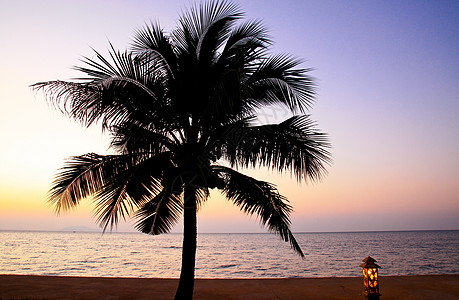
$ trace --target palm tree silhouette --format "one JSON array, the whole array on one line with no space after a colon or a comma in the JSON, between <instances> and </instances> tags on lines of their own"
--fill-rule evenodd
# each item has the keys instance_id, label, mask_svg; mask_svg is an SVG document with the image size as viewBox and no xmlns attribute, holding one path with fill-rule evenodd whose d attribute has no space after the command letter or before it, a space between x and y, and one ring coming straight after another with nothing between
<instances>
[{"instance_id":1,"label":"palm tree silhouette","mask_svg":"<svg viewBox=\"0 0 459 300\"><path fill-rule=\"evenodd\" d=\"M67 211L79 204L81 199L91 196L95 199L98 221L104 230L113 228L121 218L132 217L136 219L136 228L142 232L155 235L169 232L183 214L184 223L181 274L175 299L191 299L193 294L197 230L197 210L208 198L210 189L216 188L246 214L258 216L262 224L288 242L299 255L304 256L290 229L291 207L273 184L244 175L235 169L247 167L268 167L276 170L293 172L299 181L320 179L325 173L325 166L330 160L328 137L315 129L315 125L305 113L314 100L314 85L306 69L296 68L302 62L287 55L270 55L268 51L271 41L264 26L258 20L238 22L244 16L238 5L229 1L211 1L194 6L180 16L177 28L168 35L156 24L147 25L137 31L130 51L120 52L111 47L109 61L96 51L96 59L84 58L85 66L75 68L86 74L85 78L72 81L53 81L37 83L32 86L35 90L43 90L48 100L65 114L88 127L97 123L111 134L114 155L100 155L92 153L71 157L57 175L49 193L49 200L58 212ZM281 105L291 112L292 117L279 123L255 124L258 109L271 105Z\"/></svg>"}]
</instances>

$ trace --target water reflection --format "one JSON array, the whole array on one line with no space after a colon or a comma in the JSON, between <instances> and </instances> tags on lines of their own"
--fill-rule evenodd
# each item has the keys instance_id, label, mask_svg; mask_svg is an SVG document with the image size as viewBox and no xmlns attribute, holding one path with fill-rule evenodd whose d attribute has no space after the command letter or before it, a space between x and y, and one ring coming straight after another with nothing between
<instances>
[{"instance_id":1,"label":"water reflection","mask_svg":"<svg viewBox=\"0 0 459 300\"><path fill-rule=\"evenodd\" d=\"M196 277L213 278L291 277L360 276L361 271L358 266L362 258L369 256L376 258L382 267L381 275L454 274L459 273L459 231L434 231L430 232L387 232L365 233L319 233L295 234L305 254L305 259L302 259L291 250L288 244L271 234L199 234L196 270ZM123 234L75 233L45 232L0 232L0 274L23 274L85 276L156 277L177 278L180 272L181 254L181 235L177 234L150 236L134 233Z\"/></svg>"}]
</instances>

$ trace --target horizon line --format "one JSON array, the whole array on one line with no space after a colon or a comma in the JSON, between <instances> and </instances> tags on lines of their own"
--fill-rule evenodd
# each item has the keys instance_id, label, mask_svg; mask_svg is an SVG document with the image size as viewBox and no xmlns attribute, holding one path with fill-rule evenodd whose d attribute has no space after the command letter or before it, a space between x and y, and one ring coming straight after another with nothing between
<instances>
[{"instance_id":1,"label":"horizon line","mask_svg":"<svg viewBox=\"0 0 459 300\"><path fill-rule=\"evenodd\" d=\"M305 231L291 232L294 234L313 234L336 233L372 233L395 232L412 232L445 231L459 231L459 229L400 229L396 230L364 230L342 231ZM138 231L104 231L96 229L80 230L63 230L65 229L57 230L50 230L16 229L0 229L0 232L44 232L67 233L89 233L112 234L146 234ZM276 233L268 232L203 232L199 233L198 231L198 235L201 234L271 234L276 235ZM184 233L178 232L169 232L160 235L166 234L181 235Z\"/></svg>"}]
</instances>

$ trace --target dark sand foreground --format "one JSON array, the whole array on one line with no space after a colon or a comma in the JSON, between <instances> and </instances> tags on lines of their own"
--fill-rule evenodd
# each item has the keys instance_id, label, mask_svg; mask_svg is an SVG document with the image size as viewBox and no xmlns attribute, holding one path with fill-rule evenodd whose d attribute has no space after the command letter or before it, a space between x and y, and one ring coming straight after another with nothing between
<instances>
[{"instance_id":1,"label":"dark sand foreground","mask_svg":"<svg viewBox=\"0 0 459 300\"><path fill-rule=\"evenodd\" d=\"M0 275L0 299L173 299L174 293L178 283L178 279L111 278L77 277L40 276L16 275ZM361 292L363 288L362 278L357 277L337 278L309 278L287 279L196 279L194 299L362 299ZM380 281L382 300L387 299L459 299L459 275L393 276L381 277Z\"/></svg>"}]
</instances>

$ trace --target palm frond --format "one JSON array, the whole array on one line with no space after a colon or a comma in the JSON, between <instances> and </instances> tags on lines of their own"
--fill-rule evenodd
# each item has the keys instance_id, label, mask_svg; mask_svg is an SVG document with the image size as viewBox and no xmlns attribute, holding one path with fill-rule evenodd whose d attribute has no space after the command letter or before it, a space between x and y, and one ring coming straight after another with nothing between
<instances>
[{"instance_id":1,"label":"palm frond","mask_svg":"<svg viewBox=\"0 0 459 300\"><path fill-rule=\"evenodd\" d=\"M219 58L219 64L220 64L234 68L238 67L241 68L247 68L254 64L256 60L261 58L268 46L272 43L267 30L260 20L250 20L242 23L232 30L227 40L224 48Z\"/></svg>"},{"instance_id":2,"label":"palm frond","mask_svg":"<svg viewBox=\"0 0 459 300\"><path fill-rule=\"evenodd\" d=\"M101 54L94 50L99 61L85 57L82 61L87 67L74 66L74 69L88 75L90 77L82 78L78 78L81 80L92 81L101 83L101 85L106 87L114 81L124 83L129 83L134 85L148 93L152 98L157 98L153 90L159 86L164 85L165 78L169 74L163 60L159 56L152 53L149 55L145 55L140 58L136 56L132 53L127 51L124 52L116 51L111 43L109 54L111 58L111 62L103 57Z\"/></svg>"},{"instance_id":3,"label":"palm frond","mask_svg":"<svg viewBox=\"0 0 459 300\"><path fill-rule=\"evenodd\" d=\"M141 161L132 161L130 166L121 172L112 173L107 175L103 185L94 196L94 200L96 203L96 211L97 219L104 231L109 227L113 230L120 218L124 219L132 214L134 210L141 207L160 192L162 186L161 181L164 175L165 170L173 167L170 157L170 153L165 152L154 156L142 159Z\"/></svg>"},{"instance_id":4,"label":"palm frond","mask_svg":"<svg viewBox=\"0 0 459 300\"><path fill-rule=\"evenodd\" d=\"M130 197L126 191L127 185L130 179L128 174L123 173L108 180L95 196L95 201L97 201L96 209L97 221L103 229L104 233L110 226L111 230L116 227L120 218L126 219L126 217L130 215L134 209L134 199ZM139 199L142 201L145 199Z\"/></svg>"},{"instance_id":5,"label":"palm frond","mask_svg":"<svg viewBox=\"0 0 459 300\"><path fill-rule=\"evenodd\" d=\"M120 172L127 167L127 156L117 155L108 155L104 156L93 153L89 153L85 155L70 157L64 166L56 176L48 195L50 204L54 205L57 212L66 211L74 207L83 199L94 194L101 189L105 181L106 175Z\"/></svg>"},{"instance_id":6,"label":"palm frond","mask_svg":"<svg viewBox=\"0 0 459 300\"><path fill-rule=\"evenodd\" d=\"M210 94L208 102L203 105L205 113L201 113L201 118L206 125L211 124L217 120L225 122L232 118L245 116L250 108L246 105L241 92L244 88L242 85L244 81L244 77L253 72L253 66L263 53L268 43L268 38L265 29L260 22L247 22L238 27L229 34L225 33L227 37L225 46L221 54L214 52L208 55L214 55L206 59L207 63L213 64L207 71L200 71L204 72L205 82L213 90Z\"/></svg>"},{"instance_id":7,"label":"palm frond","mask_svg":"<svg viewBox=\"0 0 459 300\"><path fill-rule=\"evenodd\" d=\"M180 52L196 55L199 53L198 48L203 48L198 45L203 43L202 38L206 36L205 33L209 30L220 28L224 34L216 35L220 37L212 40L216 46L221 45L222 41L224 40L228 26L234 20L240 18L243 14L240 10L239 5L230 1L209 1L193 6L182 14L179 19L180 26L171 34L175 45ZM214 23L220 23L220 26L219 26ZM210 28L214 25L214 29L210 29ZM212 47L216 50L217 48Z\"/></svg>"},{"instance_id":8,"label":"palm frond","mask_svg":"<svg viewBox=\"0 0 459 300\"><path fill-rule=\"evenodd\" d=\"M174 51L174 45L170 43L170 39L165 34L158 24L152 23L150 25L146 25L142 28L140 28L136 31L132 45L132 49L139 61L147 61L154 62L154 65L161 65L165 69L169 71L168 75L173 79L176 72L177 62L177 58Z\"/></svg>"},{"instance_id":9,"label":"palm frond","mask_svg":"<svg viewBox=\"0 0 459 300\"><path fill-rule=\"evenodd\" d=\"M116 78L104 80L105 85L93 82L85 83L58 81L43 82L32 85L35 90L43 90L47 98L51 105L67 116L80 122L87 128L102 119L102 125L104 129L109 128L112 124L117 123L128 118L130 114L128 103L120 101L120 97L115 95L122 89L126 87L121 84L123 81ZM117 83L111 86L110 83ZM128 82L124 80L124 83Z\"/></svg>"},{"instance_id":10,"label":"palm frond","mask_svg":"<svg viewBox=\"0 0 459 300\"><path fill-rule=\"evenodd\" d=\"M109 128L112 135L111 147L120 153L148 153L154 155L168 151L175 150L180 142L177 138L177 135L173 131L161 130L157 128L145 128L142 124L138 124L135 122L125 122L125 123Z\"/></svg>"},{"instance_id":11,"label":"palm frond","mask_svg":"<svg viewBox=\"0 0 459 300\"><path fill-rule=\"evenodd\" d=\"M146 123L153 123L160 118L168 104L164 96L166 92L166 84L168 71L160 64L156 63L159 58L152 56L146 56L137 61L130 53L120 53L112 49L110 54L114 63L112 64L96 51L99 62L88 58L84 61L89 67L75 67L91 77L85 78L86 82L70 82L58 81L42 82L32 85L33 90L43 90L48 100L55 107L68 116L77 120L87 127L102 119L102 125L105 130L114 124L118 124L130 119L141 120Z\"/></svg>"},{"instance_id":12,"label":"palm frond","mask_svg":"<svg viewBox=\"0 0 459 300\"><path fill-rule=\"evenodd\" d=\"M179 195L172 194L169 189L165 188L157 194L147 202L136 212L134 216L137 220L136 228L140 231L144 233L156 235L169 232L172 227L176 224L183 210L183 204Z\"/></svg>"},{"instance_id":13,"label":"palm frond","mask_svg":"<svg viewBox=\"0 0 459 300\"><path fill-rule=\"evenodd\" d=\"M249 215L255 215L259 217L262 224L268 227L269 230L278 234L284 241L289 242L292 248L302 257L305 257L290 228L290 221L289 216L292 210L286 197L280 195L276 187L268 182L260 181L248 176L242 174L232 169L216 165L215 170L219 172L224 179L226 184L222 191L224 195L244 212Z\"/></svg>"},{"instance_id":14,"label":"palm frond","mask_svg":"<svg viewBox=\"0 0 459 300\"><path fill-rule=\"evenodd\" d=\"M40 82L31 86L36 91L43 91L47 100L51 105L62 113L69 117L77 120L88 126L89 126L101 118L102 105L100 98L100 88L97 84L91 83L87 83L69 82L57 80L57 81ZM73 101L75 100L86 103L86 109L78 111L78 105Z\"/></svg>"},{"instance_id":15,"label":"palm frond","mask_svg":"<svg viewBox=\"0 0 459 300\"><path fill-rule=\"evenodd\" d=\"M309 119L309 116L303 115L292 117L279 124L273 124L258 126L246 126L243 124L228 136L232 136L231 143L226 143L223 155L230 161L233 166L253 167L257 166L263 166L270 167L279 171L289 170L296 175L298 181L310 179L314 181L319 180L326 174L326 167L331 161L331 155L328 150L330 146L327 135L319 131L315 127L315 123Z\"/></svg>"},{"instance_id":16,"label":"palm frond","mask_svg":"<svg viewBox=\"0 0 459 300\"><path fill-rule=\"evenodd\" d=\"M247 100L247 105L252 105L256 107L275 104L282 104L288 107L294 113L298 112L303 113L310 107L314 100L315 96L315 85L312 78L305 74L312 69L295 69L301 62L301 60L295 59L288 55L275 55L264 60L257 68L247 79L243 86L245 87L244 94Z\"/></svg>"},{"instance_id":17,"label":"palm frond","mask_svg":"<svg viewBox=\"0 0 459 300\"><path fill-rule=\"evenodd\" d=\"M200 63L210 64L214 62L215 58L215 55L219 49L227 39L232 27L236 20L240 17L237 13L233 12L227 12L226 14L222 14L219 16L208 25L204 32L200 35L196 51L196 56Z\"/></svg>"}]
</instances>

